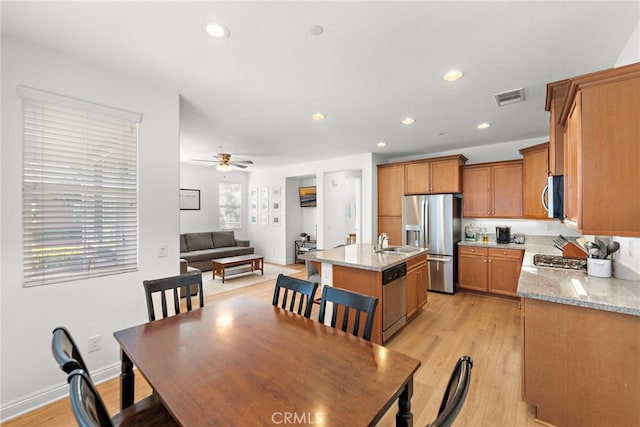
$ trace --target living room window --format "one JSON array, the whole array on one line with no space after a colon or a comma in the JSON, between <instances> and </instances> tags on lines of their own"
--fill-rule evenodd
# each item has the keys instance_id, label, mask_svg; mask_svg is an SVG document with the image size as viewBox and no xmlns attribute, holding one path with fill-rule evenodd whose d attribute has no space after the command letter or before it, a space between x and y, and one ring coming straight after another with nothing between
<instances>
[{"instance_id":1,"label":"living room window","mask_svg":"<svg viewBox=\"0 0 640 427\"><path fill-rule=\"evenodd\" d=\"M237 229L241 228L241 217L242 203L241 184L231 183L224 183L222 182L218 184L219 193L219 229Z\"/></svg>"},{"instance_id":2,"label":"living room window","mask_svg":"<svg viewBox=\"0 0 640 427\"><path fill-rule=\"evenodd\" d=\"M41 285L121 273L136 270L138 258L138 189L137 156L138 128L141 115L21 86L17 90L23 101L23 266L24 286Z\"/></svg>"}]
</instances>

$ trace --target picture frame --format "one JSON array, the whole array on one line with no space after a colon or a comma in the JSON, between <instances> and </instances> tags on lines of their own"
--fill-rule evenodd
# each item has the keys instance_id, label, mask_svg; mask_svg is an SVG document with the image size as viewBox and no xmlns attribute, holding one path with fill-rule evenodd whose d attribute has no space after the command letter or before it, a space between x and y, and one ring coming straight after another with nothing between
<instances>
[{"instance_id":1,"label":"picture frame","mask_svg":"<svg viewBox=\"0 0 640 427\"><path fill-rule=\"evenodd\" d=\"M269 225L269 215L267 214L261 214L261 225L265 225L265 226Z\"/></svg>"},{"instance_id":2,"label":"picture frame","mask_svg":"<svg viewBox=\"0 0 640 427\"><path fill-rule=\"evenodd\" d=\"M263 201L268 201L269 197L269 188L268 186L266 187L262 187L260 191L260 199Z\"/></svg>"},{"instance_id":3,"label":"picture frame","mask_svg":"<svg viewBox=\"0 0 640 427\"><path fill-rule=\"evenodd\" d=\"M279 199L277 200L272 200L270 205L271 207L271 211L275 213L279 213L281 209L281 203Z\"/></svg>"},{"instance_id":4,"label":"picture frame","mask_svg":"<svg viewBox=\"0 0 640 427\"><path fill-rule=\"evenodd\" d=\"M260 203L261 211L264 212L268 212L269 210L269 204L268 200L262 200Z\"/></svg>"},{"instance_id":5,"label":"picture frame","mask_svg":"<svg viewBox=\"0 0 640 427\"><path fill-rule=\"evenodd\" d=\"M274 199L280 199L281 195L281 188L278 184L278 186L272 186L271 189L271 198Z\"/></svg>"},{"instance_id":6,"label":"picture frame","mask_svg":"<svg viewBox=\"0 0 640 427\"><path fill-rule=\"evenodd\" d=\"M250 224L257 225L258 223L258 217L257 213L252 213L250 217Z\"/></svg>"},{"instance_id":7,"label":"picture frame","mask_svg":"<svg viewBox=\"0 0 640 427\"><path fill-rule=\"evenodd\" d=\"M257 188L252 188L250 191L250 199L253 200L257 200L258 196L258 188L256 187Z\"/></svg>"},{"instance_id":8,"label":"picture frame","mask_svg":"<svg viewBox=\"0 0 640 427\"><path fill-rule=\"evenodd\" d=\"M200 190L194 189L180 189L179 198L179 202L180 210L200 210Z\"/></svg>"},{"instance_id":9,"label":"picture frame","mask_svg":"<svg viewBox=\"0 0 640 427\"><path fill-rule=\"evenodd\" d=\"M281 217L278 213L278 215L272 215L271 218L271 225L274 226L280 226L281 224Z\"/></svg>"}]
</instances>

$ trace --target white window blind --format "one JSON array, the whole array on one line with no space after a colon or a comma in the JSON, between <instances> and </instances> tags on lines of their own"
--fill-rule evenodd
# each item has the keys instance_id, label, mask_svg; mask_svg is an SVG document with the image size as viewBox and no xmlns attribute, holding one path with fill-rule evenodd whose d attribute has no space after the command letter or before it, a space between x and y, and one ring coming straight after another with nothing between
<instances>
[{"instance_id":1,"label":"white window blind","mask_svg":"<svg viewBox=\"0 0 640 427\"><path fill-rule=\"evenodd\" d=\"M229 183L219 183L219 225L220 229L237 229L241 228L241 199L241 184Z\"/></svg>"},{"instance_id":2,"label":"white window blind","mask_svg":"<svg viewBox=\"0 0 640 427\"><path fill-rule=\"evenodd\" d=\"M23 269L25 287L120 273L137 269L138 249L138 211L137 144L140 115L21 86L17 90L23 101Z\"/></svg>"}]
</instances>

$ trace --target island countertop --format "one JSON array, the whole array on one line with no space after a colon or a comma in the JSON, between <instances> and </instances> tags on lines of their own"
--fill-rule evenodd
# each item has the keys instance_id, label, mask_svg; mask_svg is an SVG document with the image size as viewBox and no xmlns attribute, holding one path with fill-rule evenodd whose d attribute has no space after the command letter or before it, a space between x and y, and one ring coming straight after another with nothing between
<instances>
[{"instance_id":1,"label":"island countertop","mask_svg":"<svg viewBox=\"0 0 640 427\"><path fill-rule=\"evenodd\" d=\"M375 271L381 271L399 264L417 256L424 255L427 253L427 249L420 249L416 248L416 252L406 253L385 252L379 253L374 251L374 246L371 244L356 244L329 249L309 252L298 257L302 259L349 267Z\"/></svg>"}]
</instances>

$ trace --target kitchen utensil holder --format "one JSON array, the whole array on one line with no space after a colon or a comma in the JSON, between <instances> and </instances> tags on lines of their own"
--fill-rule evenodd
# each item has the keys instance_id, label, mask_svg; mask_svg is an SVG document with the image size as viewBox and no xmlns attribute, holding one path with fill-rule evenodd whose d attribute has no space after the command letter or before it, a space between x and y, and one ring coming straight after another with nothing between
<instances>
[{"instance_id":1,"label":"kitchen utensil holder","mask_svg":"<svg viewBox=\"0 0 640 427\"><path fill-rule=\"evenodd\" d=\"M612 270L612 259L587 258L587 271L589 276L599 277L606 278L610 278Z\"/></svg>"}]
</instances>

